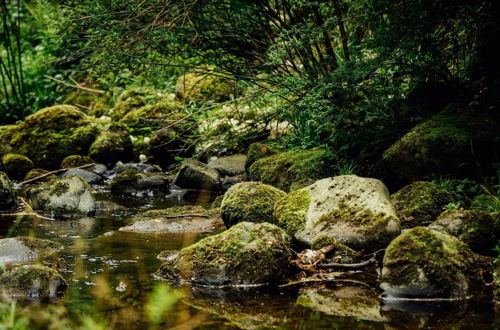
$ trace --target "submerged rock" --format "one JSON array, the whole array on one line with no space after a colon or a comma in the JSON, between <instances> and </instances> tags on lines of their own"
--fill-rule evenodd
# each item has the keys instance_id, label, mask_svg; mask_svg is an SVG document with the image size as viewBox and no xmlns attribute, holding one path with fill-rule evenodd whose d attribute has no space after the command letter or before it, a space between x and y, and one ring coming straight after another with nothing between
<instances>
[{"instance_id":1,"label":"submerged rock","mask_svg":"<svg viewBox=\"0 0 500 330\"><path fill-rule=\"evenodd\" d=\"M16 205L17 197L13 184L9 178L5 173L0 171L0 210L10 210Z\"/></svg>"},{"instance_id":2,"label":"submerged rock","mask_svg":"<svg viewBox=\"0 0 500 330\"><path fill-rule=\"evenodd\" d=\"M120 231L144 233L209 233L226 229L220 216L218 210L207 210L200 206L184 206L158 210L151 210L140 214L134 219L132 224L119 229Z\"/></svg>"},{"instance_id":3,"label":"submerged rock","mask_svg":"<svg viewBox=\"0 0 500 330\"><path fill-rule=\"evenodd\" d=\"M63 248L60 244L46 240L27 237L18 237L16 238L8 238L0 239L0 265L15 263L31 263L38 260L47 261L46 258L53 256L55 254Z\"/></svg>"},{"instance_id":4,"label":"submerged rock","mask_svg":"<svg viewBox=\"0 0 500 330\"><path fill-rule=\"evenodd\" d=\"M0 294L5 297L17 298L40 299L52 299L62 295L67 286L67 284L63 277L55 270L45 266L39 265L18 265L12 264L0 269Z\"/></svg>"},{"instance_id":5,"label":"submerged rock","mask_svg":"<svg viewBox=\"0 0 500 330\"><path fill-rule=\"evenodd\" d=\"M311 184L320 179L330 176L331 174L329 163L325 151L321 150L312 150L310 151L293 151L280 153L255 161L248 169L250 179L253 181L259 181L276 187L287 192L291 190L295 190Z\"/></svg>"},{"instance_id":6,"label":"submerged rock","mask_svg":"<svg viewBox=\"0 0 500 330\"><path fill-rule=\"evenodd\" d=\"M74 175L63 178L44 182L34 187L29 189L28 194L34 209L39 209L50 213L55 216L76 215L91 215L95 212L96 204L92 192L92 188L79 176Z\"/></svg>"},{"instance_id":7,"label":"submerged rock","mask_svg":"<svg viewBox=\"0 0 500 330\"><path fill-rule=\"evenodd\" d=\"M427 121L415 127L387 150L383 154L384 161L395 174L409 181L434 177L446 174L463 174L469 176L478 168L476 164L484 162L488 163L495 162L494 150L499 150L498 142L495 142L500 126L500 122L489 114L476 112L472 108L457 104L451 104L438 114L434 115Z\"/></svg>"},{"instance_id":8,"label":"submerged rock","mask_svg":"<svg viewBox=\"0 0 500 330\"><path fill-rule=\"evenodd\" d=\"M466 299L470 296L477 294L483 285L480 279L479 269L472 251L455 237L424 227L415 227L403 233L388 246L385 253L380 287L384 290L385 299L396 298L443 298Z\"/></svg>"},{"instance_id":9,"label":"submerged rock","mask_svg":"<svg viewBox=\"0 0 500 330\"><path fill-rule=\"evenodd\" d=\"M89 147L95 139L100 129L100 125L94 122L92 118L86 115L75 107L66 105L59 105L40 110L34 114L27 117L25 121L20 124L13 130L12 137L9 143L12 148L13 152L24 155L30 158L37 167L48 169L57 169L64 158L70 155L79 154L87 154Z\"/></svg>"},{"instance_id":10,"label":"submerged rock","mask_svg":"<svg viewBox=\"0 0 500 330\"><path fill-rule=\"evenodd\" d=\"M403 228L409 228L417 226L424 226L429 224L434 221L441 212L444 206L454 201L453 198L446 190L431 182L419 181L411 184L403 188L390 197L396 209Z\"/></svg>"},{"instance_id":11,"label":"submerged rock","mask_svg":"<svg viewBox=\"0 0 500 330\"><path fill-rule=\"evenodd\" d=\"M274 205L279 199L285 196L284 192L271 186L258 182L242 182L231 187L224 196L221 206L221 214L225 224L228 228L240 222L253 222L257 223L264 222L275 223L273 216Z\"/></svg>"},{"instance_id":12,"label":"submerged rock","mask_svg":"<svg viewBox=\"0 0 500 330\"><path fill-rule=\"evenodd\" d=\"M115 123L103 130L90 147L89 156L96 161L104 164L108 166L113 165L118 161L129 161L133 160L133 147L127 128L123 125Z\"/></svg>"},{"instance_id":13,"label":"submerged rock","mask_svg":"<svg viewBox=\"0 0 500 330\"><path fill-rule=\"evenodd\" d=\"M246 155L238 154L240 155L235 155L217 158L208 162L208 167L212 168L218 171L221 176L234 176L246 173L245 172Z\"/></svg>"},{"instance_id":14,"label":"submerged rock","mask_svg":"<svg viewBox=\"0 0 500 330\"><path fill-rule=\"evenodd\" d=\"M379 293L373 290L363 287L351 285L332 287L331 286L318 288L314 287L307 287L301 290L300 294L296 301L298 305L304 306L329 315L333 315L341 317L352 317L358 320L365 320L369 321L382 322L386 321L385 317L381 315L381 310Z\"/></svg>"},{"instance_id":15,"label":"submerged rock","mask_svg":"<svg viewBox=\"0 0 500 330\"><path fill-rule=\"evenodd\" d=\"M289 260L292 256L292 251L290 247L290 237L280 228L268 223L257 223L242 222L223 232L203 239L193 245L181 250L178 256L162 265L156 274L161 279L177 282L188 282L194 285L223 286L240 286L272 284L281 282L286 276L290 266Z\"/></svg>"},{"instance_id":16,"label":"submerged rock","mask_svg":"<svg viewBox=\"0 0 500 330\"><path fill-rule=\"evenodd\" d=\"M21 180L25 177L28 172L34 168L33 162L28 158L22 155L14 154L7 154L2 157L2 161L3 167L5 171L9 176L11 178L15 180Z\"/></svg>"},{"instance_id":17,"label":"submerged rock","mask_svg":"<svg viewBox=\"0 0 500 330\"><path fill-rule=\"evenodd\" d=\"M450 210L442 213L435 222L430 225L429 228L457 237L461 241L468 245L472 251L485 255L496 256L498 253L492 250L498 242L496 230L493 217L489 212L478 210Z\"/></svg>"},{"instance_id":18,"label":"submerged rock","mask_svg":"<svg viewBox=\"0 0 500 330\"><path fill-rule=\"evenodd\" d=\"M214 169L209 167L205 164L192 159L188 159L183 161L182 165L175 179L174 184L182 188L198 190L215 191L219 190L220 180L219 173Z\"/></svg>"},{"instance_id":19,"label":"submerged rock","mask_svg":"<svg viewBox=\"0 0 500 330\"><path fill-rule=\"evenodd\" d=\"M133 195L143 191L169 192L169 183L164 175L151 173L142 173L131 169L127 169L114 177L111 183L111 192L116 195Z\"/></svg>"},{"instance_id":20,"label":"submerged rock","mask_svg":"<svg viewBox=\"0 0 500 330\"><path fill-rule=\"evenodd\" d=\"M356 250L374 251L386 247L400 232L400 224L393 206L389 198L389 194L384 184L377 179L363 178L353 175L346 175L321 180L303 189L288 194L276 204L274 213L279 225L286 229L289 233L294 234L295 238L309 246L317 239L321 237L333 239L337 242Z\"/></svg>"}]
</instances>

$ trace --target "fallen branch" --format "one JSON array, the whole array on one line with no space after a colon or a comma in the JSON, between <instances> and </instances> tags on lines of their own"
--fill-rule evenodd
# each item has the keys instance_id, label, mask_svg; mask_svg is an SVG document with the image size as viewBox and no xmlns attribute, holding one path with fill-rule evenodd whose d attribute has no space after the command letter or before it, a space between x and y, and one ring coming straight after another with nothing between
<instances>
[{"instance_id":1,"label":"fallen branch","mask_svg":"<svg viewBox=\"0 0 500 330\"><path fill-rule=\"evenodd\" d=\"M56 174L67 171L73 169L82 169L90 167L95 165L93 162L92 164L88 164L72 168L65 168L52 171L48 172L44 174L28 180L19 183L19 185L23 185L35 182L39 180L54 174Z\"/></svg>"},{"instance_id":2,"label":"fallen branch","mask_svg":"<svg viewBox=\"0 0 500 330\"><path fill-rule=\"evenodd\" d=\"M368 260L360 263L346 264L338 263L322 264L316 265L320 268L324 268L345 269L357 269L365 267L376 263L376 259L375 256Z\"/></svg>"},{"instance_id":3,"label":"fallen branch","mask_svg":"<svg viewBox=\"0 0 500 330\"><path fill-rule=\"evenodd\" d=\"M48 79L49 79L66 86L82 90L93 93L100 94L104 94L105 92L104 90L100 90L82 86L78 84L71 84L53 77L46 75L43 76Z\"/></svg>"},{"instance_id":4,"label":"fallen branch","mask_svg":"<svg viewBox=\"0 0 500 330\"><path fill-rule=\"evenodd\" d=\"M0 214L0 217L5 216L35 216L42 219L48 220L55 221L55 219L48 217L42 216L37 213L21 212L18 212L14 213L4 213Z\"/></svg>"},{"instance_id":5,"label":"fallen branch","mask_svg":"<svg viewBox=\"0 0 500 330\"><path fill-rule=\"evenodd\" d=\"M363 282L354 280L344 279L339 279L335 277L331 277L315 278L307 278L300 280L294 281L284 284L277 286L280 287L285 287L304 284L309 283L322 283L326 282L345 283L360 285L367 287L371 289L371 286ZM343 273L339 273L339 275L341 274Z\"/></svg>"},{"instance_id":6,"label":"fallen branch","mask_svg":"<svg viewBox=\"0 0 500 330\"><path fill-rule=\"evenodd\" d=\"M168 218L166 219L177 218L183 218L196 217L209 218L211 217L207 215L195 214L186 214L184 215L165 216L162 216L162 218Z\"/></svg>"},{"instance_id":7,"label":"fallen branch","mask_svg":"<svg viewBox=\"0 0 500 330\"><path fill-rule=\"evenodd\" d=\"M472 295L468 296L458 297L438 298L440 297L434 298L420 298L398 297L385 297L381 294L380 298L385 301L394 301L425 302L430 302L451 301L460 301L469 300L473 298L473 296Z\"/></svg>"}]
</instances>

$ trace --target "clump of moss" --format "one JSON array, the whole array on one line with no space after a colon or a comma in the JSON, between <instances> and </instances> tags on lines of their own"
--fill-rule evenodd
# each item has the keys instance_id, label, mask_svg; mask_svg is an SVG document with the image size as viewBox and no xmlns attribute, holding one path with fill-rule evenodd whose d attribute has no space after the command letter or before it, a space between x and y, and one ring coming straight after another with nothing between
<instances>
[{"instance_id":1,"label":"clump of moss","mask_svg":"<svg viewBox=\"0 0 500 330\"><path fill-rule=\"evenodd\" d=\"M0 210L9 210L15 206L17 198L13 183L5 173L0 171Z\"/></svg>"},{"instance_id":2,"label":"clump of moss","mask_svg":"<svg viewBox=\"0 0 500 330\"><path fill-rule=\"evenodd\" d=\"M493 161L491 152L499 127L499 122L491 118L488 114L476 113L471 109L457 104L452 104L430 119L414 128L384 152L383 157L384 161L393 171L397 175L409 181L420 179L428 179L436 175L464 173L470 174L470 170L476 166L476 161Z\"/></svg>"},{"instance_id":3,"label":"clump of moss","mask_svg":"<svg viewBox=\"0 0 500 330\"><path fill-rule=\"evenodd\" d=\"M453 198L446 190L431 182L420 181L411 184L403 188L390 197L396 209L403 228L409 228L417 226L427 225L436 219L445 205L453 202Z\"/></svg>"},{"instance_id":4,"label":"clump of moss","mask_svg":"<svg viewBox=\"0 0 500 330\"><path fill-rule=\"evenodd\" d=\"M257 142L250 145L247 152L247 157L245 165L246 170L255 162L260 159L274 155L280 151L275 147L270 144L266 143Z\"/></svg>"},{"instance_id":5,"label":"clump of moss","mask_svg":"<svg viewBox=\"0 0 500 330\"><path fill-rule=\"evenodd\" d=\"M49 171L42 169L35 168L35 169L30 170L26 175L24 179L26 182L26 180L30 180L34 178L38 177L45 174L49 172ZM51 176L48 176L42 179L39 180L43 181L47 181L56 178L55 174Z\"/></svg>"},{"instance_id":6,"label":"clump of moss","mask_svg":"<svg viewBox=\"0 0 500 330\"><path fill-rule=\"evenodd\" d=\"M498 197L488 194L480 194L473 199L471 203L471 209L488 211L489 212L500 212L500 200Z\"/></svg>"},{"instance_id":7,"label":"clump of moss","mask_svg":"<svg viewBox=\"0 0 500 330\"><path fill-rule=\"evenodd\" d=\"M236 89L236 85L233 78L228 73L219 72L216 68L210 67L206 67L188 72L178 79L176 85L176 94L179 99L183 101L201 103L205 103L208 101L223 101L229 99L230 95L234 93Z\"/></svg>"},{"instance_id":8,"label":"clump of moss","mask_svg":"<svg viewBox=\"0 0 500 330\"><path fill-rule=\"evenodd\" d=\"M455 297L465 297L473 287L472 282L475 278L474 272L476 268L473 254L469 248L455 237L424 227L415 227L400 235L387 247L383 263L382 280L382 287L388 295L408 297L438 297L442 298Z\"/></svg>"},{"instance_id":9,"label":"clump of moss","mask_svg":"<svg viewBox=\"0 0 500 330\"><path fill-rule=\"evenodd\" d=\"M221 207L221 214L225 224L228 228L240 222L267 222L274 223L273 210L276 202L285 196L284 192L271 186L257 182L242 182L231 187L224 196Z\"/></svg>"},{"instance_id":10,"label":"clump of moss","mask_svg":"<svg viewBox=\"0 0 500 330\"><path fill-rule=\"evenodd\" d=\"M470 247L472 251L487 255L496 255L493 251L498 239L495 234L495 228L493 216L488 212L480 210L449 210L442 213L435 222L430 225L429 228L443 232L456 237Z\"/></svg>"},{"instance_id":11,"label":"clump of moss","mask_svg":"<svg viewBox=\"0 0 500 330\"><path fill-rule=\"evenodd\" d=\"M280 228L268 223L257 223L242 222L223 232L203 239L195 244L181 250L179 254L174 260L164 263L156 274L161 278L173 281L186 281L196 285L251 285L275 283L283 281L289 268L289 260L293 254L290 248L290 237Z\"/></svg>"},{"instance_id":12,"label":"clump of moss","mask_svg":"<svg viewBox=\"0 0 500 330\"><path fill-rule=\"evenodd\" d=\"M277 221L277 223L281 228L285 229L288 234L293 235L298 231L303 229L305 224L305 216L310 203L310 191L307 189L299 189L288 194L276 202L274 209L274 216Z\"/></svg>"},{"instance_id":13,"label":"clump of moss","mask_svg":"<svg viewBox=\"0 0 500 330\"><path fill-rule=\"evenodd\" d=\"M76 106L80 108L88 109L87 113L94 115L97 117L104 115L105 111L110 108L108 104L109 96L105 94L99 94L81 89L76 89L67 95L63 101L64 104L72 105Z\"/></svg>"},{"instance_id":14,"label":"clump of moss","mask_svg":"<svg viewBox=\"0 0 500 330\"><path fill-rule=\"evenodd\" d=\"M122 124L117 123L113 123L103 130L90 147L89 156L97 162L107 165L114 165L118 160L126 162L133 159L133 148L129 133L128 132L127 127Z\"/></svg>"},{"instance_id":15,"label":"clump of moss","mask_svg":"<svg viewBox=\"0 0 500 330\"><path fill-rule=\"evenodd\" d=\"M2 159L2 163L6 173L14 180L22 180L28 172L34 168L34 164L29 158L22 155L14 154L10 153L3 156Z\"/></svg>"},{"instance_id":16,"label":"clump of moss","mask_svg":"<svg viewBox=\"0 0 500 330\"><path fill-rule=\"evenodd\" d=\"M263 158L253 163L248 170L251 181L259 181L276 187L285 191L296 190L313 183L322 178L330 176L332 172L328 157L325 151L321 150L311 150L307 151L293 151L275 154L269 157Z\"/></svg>"},{"instance_id":17,"label":"clump of moss","mask_svg":"<svg viewBox=\"0 0 500 330\"><path fill-rule=\"evenodd\" d=\"M87 156L77 155L72 155L65 157L61 163L60 168L73 168L85 165L94 163L93 159Z\"/></svg>"},{"instance_id":18,"label":"clump of moss","mask_svg":"<svg viewBox=\"0 0 500 330\"><path fill-rule=\"evenodd\" d=\"M134 135L147 135L168 124L169 118L171 114L179 112L182 108L183 105L173 100L164 100L157 103L149 105L146 105L138 109L129 111L124 117L120 119L120 122L126 125Z\"/></svg>"},{"instance_id":19,"label":"clump of moss","mask_svg":"<svg viewBox=\"0 0 500 330\"><path fill-rule=\"evenodd\" d=\"M16 125L3 125L5 126L0 126L0 157L12 151L12 149L10 145L10 141L13 133L17 127Z\"/></svg>"},{"instance_id":20,"label":"clump of moss","mask_svg":"<svg viewBox=\"0 0 500 330\"><path fill-rule=\"evenodd\" d=\"M69 155L78 154L87 154L89 148L100 130L100 124L94 121L76 108L72 106L64 105L61 105L43 109L28 117L14 129L10 143L14 152L20 154L24 155L31 159L36 166L47 169L56 169L64 158Z\"/></svg>"},{"instance_id":21,"label":"clump of moss","mask_svg":"<svg viewBox=\"0 0 500 330\"><path fill-rule=\"evenodd\" d=\"M119 96L114 106L110 111L110 114L113 119L118 120L122 118L127 115L131 111L136 110L148 104L156 103L163 97L162 93L150 88L146 88L135 88L126 90L121 94Z\"/></svg>"}]
</instances>

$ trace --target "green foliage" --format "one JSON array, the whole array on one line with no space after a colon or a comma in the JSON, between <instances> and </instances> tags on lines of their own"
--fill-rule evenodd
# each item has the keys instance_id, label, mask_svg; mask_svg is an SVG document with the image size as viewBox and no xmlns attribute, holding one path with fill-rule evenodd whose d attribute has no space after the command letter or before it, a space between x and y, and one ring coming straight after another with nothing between
<instances>
[{"instance_id":1,"label":"green foliage","mask_svg":"<svg viewBox=\"0 0 500 330\"><path fill-rule=\"evenodd\" d=\"M29 320L26 318L18 315L18 311L16 305L16 301L12 301L10 304L4 302L0 302L0 329L11 330L22 330L29 329Z\"/></svg>"},{"instance_id":2,"label":"green foliage","mask_svg":"<svg viewBox=\"0 0 500 330\"><path fill-rule=\"evenodd\" d=\"M154 324L161 324L165 319L165 313L175 305L181 297L180 291L171 289L168 285L161 283L154 287L144 308L145 315L150 322Z\"/></svg>"}]
</instances>

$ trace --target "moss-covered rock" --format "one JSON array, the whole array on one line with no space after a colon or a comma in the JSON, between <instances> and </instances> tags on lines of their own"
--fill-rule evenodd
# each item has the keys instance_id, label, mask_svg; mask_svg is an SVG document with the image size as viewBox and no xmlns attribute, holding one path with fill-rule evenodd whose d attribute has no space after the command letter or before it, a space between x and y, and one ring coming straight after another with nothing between
<instances>
[{"instance_id":1,"label":"moss-covered rock","mask_svg":"<svg viewBox=\"0 0 500 330\"><path fill-rule=\"evenodd\" d=\"M257 223L264 222L275 223L273 215L273 211L276 201L285 196L284 192L271 186L258 182L242 182L231 187L224 196L221 207L221 214L225 224L228 228L240 222L253 222Z\"/></svg>"},{"instance_id":2,"label":"moss-covered rock","mask_svg":"<svg viewBox=\"0 0 500 330\"><path fill-rule=\"evenodd\" d=\"M0 265L15 263L32 263L39 260L43 262L47 261L63 248L60 244L47 240L28 237L18 237L16 238L8 238L0 239Z\"/></svg>"},{"instance_id":3,"label":"moss-covered rock","mask_svg":"<svg viewBox=\"0 0 500 330\"><path fill-rule=\"evenodd\" d=\"M118 120L122 118L127 115L131 111L136 110L146 105L151 103L155 103L161 98L161 94L154 90L149 88L135 88L126 90L119 95L116 102L114 106L109 113L113 119Z\"/></svg>"},{"instance_id":4,"label":"moss-covered rock","mask_svg":"<svg viewBox=\"0 0 500 330\"><path fill-rule=\"evenodd\" d=\"M42 169L35 168L35 169L30 170L26 175L24 179L25 180L30 180L45 174L49 172L49 171ZM39 180L44 181L51 180L57 177L55 175L51 175L41 179Z\"/></svg>"},{"instance_id":5,"label":"moss-covered rock","mask_svg":"<svg viewBox=\"0 0 500 330\"><path fill-rule=\"evenodd\" d=\"M245 169L248 170L251 165L256 161L260 159L268 157L278 153L280 150L276 147L267 143L258 142L250 144L247 153L247 157L245 165Z\"/></svg>"},{"instance_id":6,"label":"moss-covered rock","mask_svg":"<svg viewBox=\"0 0 500 330\"><path fill-rule=\"evenodd\" d=\"M104 129L90 147L89 156L97 162L107 165L113 165L118 161L123 161L125 162L133 160L133 146L126 126L117 123L113 123Z\"/></svg>"},{"instance_id":7,"label":"moss-covered rock","mask_svg":"<svg viewBox=\"0 0 500 330\"><path fill-rule=\"evenodd\" d=\"M286 276L292 252L290 248L290 238L283 230L276 226L268 223L257 223L242 222L219 234L204 238L195 244L181 250L178 256L162 265L156 275L163 279L176 282L182 281L196 285L231 286L272 284L282 282Z\"/></svg>"},{"instance_id":8,"label":"moss-covered rock","mask_svg":"<svg viewBox=\"0 0 500 330\"><path fill-rule=\"evenodd\" d=\"M484 255L496 256L498 254L492 250L498 242L498 237L496 237L494 221L492 215L488 212L480 210L450 210L442 213L428 228L436 230L456 237L461 241L468 245L471 250Z\"/></svg>"},{"instance_id":9,"label":"moss-covered rock","mask_svg":"<svg viewBox=\"0 0 500 330\"><path fill-rule=\"evenodd\" d=\"M240 154L228 156L215 159L208 162L207 166L217 170L221 176L233 176L240 175L245 173L245 169L246 155Z\"/></svg>"},{"instance_id":10,"label":"moss-covered rock","mask_svg":"<svg viewBox=\"0 0 500 330\"><path fill-rule=\"evenodd\" d=\"M13 184L9 178L5 173L0 171L0 210L9 210L13 208L16 204L17 196Z\"/></svg>"},{"instance_id":11,"label":"moss-covered rock","mask_svg":"<svg viewBox=\"0 0 500 330\"><path fill-rule=\"evenodd\" d=\"M294 237L309 246L320 237L330 238L355 250L373 251L387 246L391 240L400 233L400 224L386 188L382 182L375 179L358 177L354 175L346 175L323 179L303 189L292 192L284 198L276 203L274 214L279 224L291 233L294 233Z\"/></svg>"},{"instance_id":12,"label":"moss-covered rock","mask_svg":"<svg viewBox=\"0 0 500 330\"><path fill-rule=\"evenodd\" d=\"M3 168L10 178L17 180L21 180L25 177L28 172L34 168L33 162L28 158L22 155L14 154L10 153L3 156L2 159Z\"/></svg>"},{"instance_id":13,"label":"moss-covered rock","mask_svg":"<svg viewBox=\"0 0 500 330\"><path fill-rule=\"evenodd\" d=\"M453 202L453 197L445 190L432 182L420 181L411 184L403 188L390 197L395 207L401 222L402 228L411 228L417 226L424 226L429 224L434 221L441 212L444 206Z\"/></svg>"},{"instance_id":14,"label":"moss-covered rock","mask_svg":"<svg viewBox=\"0 0 500 330\"><path fill-rule=\"evenodd\" d=\"M209 167L205 164L193 159L185 159L175 179L174 184L182 188L198 190L213 191L218 191L220 187L219 174L216 170Z\"/></svg>"},{"instance_id":15,"label":"moss-covered rock","mask_svg":"<svg viewBox=\"0 0 500 330\"><path fill-rule=\"evenodd\" d=\"M157 173L143 173L133 169L127 169L122 172L113 178L110 186L111 192L115 195L135 195L145 191L160 192L169 192L169 183L165 176Z\"/></svg>"},{"instance_id":16,"label":"moss-covered rock","mask_svg":"<svg viewBox=\"0 0 500 330\"><path fill-rule=\"evenodd\" d=\"M61 179L57 179L46 182L43 182L36 186L29 189L28 194L34 209L43 210L55 216L91 215L95 212L96 206L95 200L92 193L92 188L80 177L73 175Z\"/></svg>"},{"instance_id":17,"label":"moss-covered rock","mask_svg":"<svg viewBox=\"0 0 500 330\"><path fill-rule=\"evenodd\" d=\"M149 135L160 128L168 125L171 121L171 114L178 113L182 110L182 104L173 100L164 100L157 103L144 106L138 109L129 111L126 115L121 118L119 121L129 127L131 134L136 135Z\"/></svg>"},{"instance_id":18,"label":"moss-covered rock","mask_svg":"<svg viewBox=\"0 0 500 330\"><path fill-rule=\"evenodd\" d=\"M10 141L12 137L12 135L16 129L18 127L15 125L2 125L4 126L0 126L0 157L12 151L12 147L10 145Z\"/></svg>"},{"instance_id":19,"label":"moss-covered rock","mask_svg":"<svg viewBox=\"0 0 500 330\"><path fill-rule=\"evenodd\" d=\"M282 190L287 191L298 189L313 183L318 180L332 175L330 164L325 151L319 150L311 150L309 151L293 151L275 154L269 157L263 158L253 163L248 170L251 181L259 181L276 187Z\"/></svg>"},{"instance_id":20,"label":"moss-covered rock","mask_svg":"<svg viewBox=\"0 0 500 330\"><path fill-rule=\"evenodd\" d=\"M490 151L499 149L497 137L500 129L500 121L494 119L489 114L476 112L472 109L458 104L452 104L430 119L414 128L384 152L383 158L388 167L397 175L409 181L421 179L428 179L436 175L455 174L466 174L470 176L472 170L477 169L477 163L494 161L494 154Z\"/></svg>"},{"instance_id":21,"label":"moss-covered rock","mask_svg":"<svg viewBox=\"0 0 500 330\"><path fill-rule=\"evenodd\" d=\"M200 206L182 206L180 207L175 207L162 210L152 210L144 212L135 217L132 224L118 229L121 231L143 233L154 233L158 234L167 233L210 233L226 229L218 211L219 210L207 210Z\"/></svg>"},{"instance_id":22,"label":"moss-covered rock","mask_svg":"<svg viewBox=\"0 0 500 330\"><path fill-rule=\"evenodd\" d=\"M109 97L108 93L104 94L93 92L88 91L81 89L77 89L67 94L63 101L63 104L73 105L81 109L85 109L85 113L99 117L107 113L111 107L108 105Z\"/></svg>"},{"instance_id":23,"label":"moss-covered rock","mask_svg":"<svg viewBox=\"0 0 500 330\"><path fill-rule=\"evenodd\" d=\"M192 139L194 123L185 113L175 113L168 116L163 122L164 127L157 131L150 137L150 141L147 146L146 154L151 157L154 163L166 168L176 162L176 157L181 157L186 158L192 156L194 149L194 144Z\"/></svg>"},{"instance_id":24,"label":"moss-covered rock","mask_svg":"<svg viewBox=\"0 0 500 330\"><path fill-rule=\"evenodd\" d=\"M381 283L380 287L384 290L385 297L389 299L393 297L400 298L448 298L465 299L469 296L477 293L478 285L480 286L479 273L473 252L466 245L454 237L425 227L415 227L405 232L395 239L387 248L384 256Z\"/></svg>"},{"instance_id":25,"label":"moss-covered rock","mask_svg":"<svg viewBox=\"0 0 500 330\"><path fill-rule=\"evenodd\" d=\"M481 194L473 198L471 205L471 209L488 211L489 212L500 212L500 200L498 197L488 194Z\"/></svg>"},{"instance_id":26,"label":"moss-covered rock","mask_svg":"<svg viewBox=\"0 0 500 330\"><path fill-rule=\"evenodd\" d=\"M95 139L100 129L100 125L75 107L66 105L60 105L43 109L28 117L14 129L10 142L13 152L24 155L31 159L37 167L49 169L57 169L63 159L67 156L75 154L87 154L90 146Z\"/></svg>"},{"instance_id":27,"label":"moss-covered rock","mask_svg":"<svg viewBox=\"0 0 500 330\"><path fill-rule=\"evenodd\" d=\"M3 296L15 298L44 299L51 299L62 295L67 286L67 284L63 277L55 270L41 265L17 265L13 264L0 269L0 291Z\"/></svg>"},{"instance_id":28,"label":"moss-covered rock","mask_svg":"<svg viewBox=\"0 0 500 330\"><path fill-rule=\"evenodd\" d=\"M70 155L66 157L65 157L61 163L60 167L61 169L66 168L73 168L89 164L92 164L96 162L91 158L87 156L79 155Z\"/></svg>"},{"instance_id":29,"label":"moss-covered rock","mask_svg":"<svg viewBox=\"0 0 500 330\"><path fill-rule=\"evenodd\" d=\"M189 102L204 103L208 101L223 101L229 99L230 95L234 93L236 89L236 85L234 79L229 74L221 72L215 68L209 67L205 67L187 72L177 80L176 87L176 95L181 100Z\"/></svg>"}]
</instances>

